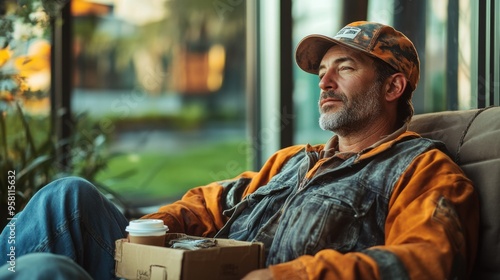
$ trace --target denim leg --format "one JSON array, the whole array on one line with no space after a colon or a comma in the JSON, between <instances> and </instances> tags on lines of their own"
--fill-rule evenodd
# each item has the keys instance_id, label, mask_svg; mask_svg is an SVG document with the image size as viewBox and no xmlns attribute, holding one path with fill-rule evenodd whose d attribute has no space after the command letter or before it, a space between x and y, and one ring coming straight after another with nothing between
<instances>
[{"instance_id":1,"label":"denim leg","mask_svg":"<svg viewBox=\"0 0 500 280\"><path fill-rule=\"evenodd\" d=\"M27 205L4 230L0 236L0 264L4 264L9 261L8 253L14 245L16 258L32 252L48 252L66 256L74 260L82 267L95 279L109 279L114 278L114 241L125 236L125 227L129 222L116 207L104 197L100 193L92 184L82 178L70 177L57 180L49 184L36 193ZM15 244L9 244L7 240L14 233L15 237ZM14 222L16 227L11 227Z\"/></svg>"},{"instance_id":2,"label":"denim leg","mask_svg":"<svg viewBox=\"0 0 500 280\"><path fill-rule=\"evenodd\" d=\"M91 276L72 260L64 256L47 253L31 253L23 256L16 260L15 268L7 264L0 267L0 279L5 280L87 280L92 280Z\"/></svg>"}]
</instances>

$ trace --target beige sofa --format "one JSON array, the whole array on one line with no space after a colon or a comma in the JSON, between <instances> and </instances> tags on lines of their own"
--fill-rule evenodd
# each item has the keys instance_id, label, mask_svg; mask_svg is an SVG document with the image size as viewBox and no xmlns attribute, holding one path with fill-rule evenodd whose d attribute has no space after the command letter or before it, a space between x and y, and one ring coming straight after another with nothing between
<instances>
[{"instance_id":1,"label":"beige sofa","mask_svg":"<svg viewBox=\"0 0 500 280\"><path fill-rule=\"evenodd\" d=\"M452 157L461 167L475 185L479 194L481 215L480 220L480 230L478 254L472 279L500 279L500 107L487 107L489 108L461 111L450 111L417 115L411 120L410 129L417 132L426 137L443 141L446 145Z\"/></svg>"}]
</instances>

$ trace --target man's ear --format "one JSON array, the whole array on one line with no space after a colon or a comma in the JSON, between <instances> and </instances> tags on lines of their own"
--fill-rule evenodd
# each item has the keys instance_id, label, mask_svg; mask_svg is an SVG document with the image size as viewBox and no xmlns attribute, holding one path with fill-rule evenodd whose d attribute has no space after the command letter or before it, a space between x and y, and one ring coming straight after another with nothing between
<instances>
[{"instance_id":1,"label":"man's ear","mask_svg":"<svg viewBox=\"0 0 500 280\"><path fill-rule=\"evenodd\" d=\"M387 78L386 82L386 86L385 97L386 101L391 102L397 100L403 93L406 87L407 83L407 81L403 73L396 73Z\"/></svg>"}]
</instances>

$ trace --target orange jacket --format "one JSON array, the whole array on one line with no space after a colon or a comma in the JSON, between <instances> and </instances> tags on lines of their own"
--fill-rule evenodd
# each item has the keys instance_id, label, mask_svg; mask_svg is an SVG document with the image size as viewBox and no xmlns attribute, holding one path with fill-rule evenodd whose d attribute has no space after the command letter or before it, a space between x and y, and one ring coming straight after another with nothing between
<instances>
[{"instance_id":1,"label":"orange jacket","mask_svg":"<svg viewBox=\"0 0 500 280\"><path fill-rule=\"evenodd\" d=\"M369 248L365 251L342 254L332 249L324 249L313 255L304 255L292 261L270 266L274 279L380 279L382 275L389 275L390 271L380 265L385 255L376 261L376 257L381 252L391 252L402 265L411 279L447 279L454 276L465 278L471 271L476 252L479 213L478 200L471 181L467 179L459 167L446 155L437 149L433 149L422 154L415 159L397 182L389 202L387 217L385 223L385 244ZM224 225L228 218L222 214L224 189L220 181L208 185L192 189L180 201L161 207L158 212L143 217L162 219L169 227L171 232L180 232L200 236L214 236ZM292 156L305 147L301 145L280 150L268 160L259 172L245 172L236 179L248 179L249 183L240 198L243 198L268 182ZM394 143L408 137L419 137L414 132L405 132L396 139L382 144L362 154L360 158L371 157L390 147ZM312 175L325 160L319 160L316 165L309 170L308 177ZM324 144L308 148L318 151L323 150ZM459 271L459 275L453 275Z\"/></svg>"}]
</instances>

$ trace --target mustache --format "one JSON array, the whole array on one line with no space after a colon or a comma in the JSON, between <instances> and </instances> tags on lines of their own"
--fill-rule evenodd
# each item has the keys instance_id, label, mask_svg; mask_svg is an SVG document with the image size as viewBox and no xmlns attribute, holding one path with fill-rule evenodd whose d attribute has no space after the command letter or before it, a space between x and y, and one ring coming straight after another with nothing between
<instances>
[{"instance_id":1,"label":"mustache","mask_svg":"<svg viewBox=\"0 0 500 280\"><path fill-rule=\"evenodd\" d=\"M329 91L325 91L321 92L319 102L320 102L325 99L331 98L340 100L344 102L346 101L346 97L343 93L339 93L332 90L327 90Z\"/></svg>"}]
</instances>

